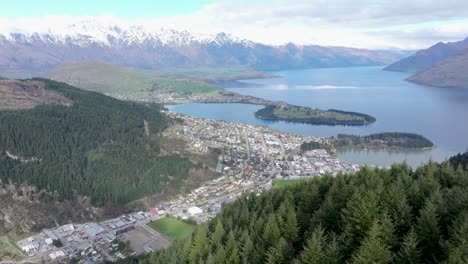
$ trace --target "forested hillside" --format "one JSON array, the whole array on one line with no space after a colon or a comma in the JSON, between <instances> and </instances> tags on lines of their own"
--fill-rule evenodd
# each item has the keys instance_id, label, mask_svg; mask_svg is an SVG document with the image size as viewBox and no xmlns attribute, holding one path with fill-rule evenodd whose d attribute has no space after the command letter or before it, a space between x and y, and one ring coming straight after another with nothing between
<instances>
[{"instance_id":1,"label":"forested hillside","mask_svg":"<svg viewBox=\"0 0 468 264\"><path fill-rule=\"evenodd\" d=\"M464 170L468 170L468 149L465 153L456 155L450 158L449 161L453 166L457 168L460 167L466 169Z\"/></svg>"},{"instance_id":2,"label":"forested hillside","mask_svg":"<svg viewBox=\"0 0 468 264\"><path fill-rule=\"evenodd\" d=\"M0 111L0 180L4 183L11 181L18 183L26 182L39 188L57 191L61 199L72 198L77 193L90 196L95 205L106 202L124 203L140 198L145 195L159 193L179 186L191 168L196 167L189 160L176 155L166 156L159 156L159 133L169 124L158 105L144 105L121 101L96 93L81 90L65 84L43 79L36 79L45 84L45 89L54 91L64 96L72 102L70 106L53 104L43 105L27 110L8 110Z\"/></svg>"},{"instance_id":3,"label":"forested hillside","mask_svg":"<svg viewBox=\"0 0 468 264\"><path fill-rule=\"evenodd\" d=\"M283 188L275 188L258 196L253 195L245 197L225 207L220 215L206 225L200 225L192 238L176 243L167 250L144 257L123 260L118 263L324 263L468 263L468 172L460 169L453 169L449 162L441 164L430 163L413 171L406 165L395 165L390 169L380 169L364 168L355 175L324 176Z\"/></svg>"}]
</instances>

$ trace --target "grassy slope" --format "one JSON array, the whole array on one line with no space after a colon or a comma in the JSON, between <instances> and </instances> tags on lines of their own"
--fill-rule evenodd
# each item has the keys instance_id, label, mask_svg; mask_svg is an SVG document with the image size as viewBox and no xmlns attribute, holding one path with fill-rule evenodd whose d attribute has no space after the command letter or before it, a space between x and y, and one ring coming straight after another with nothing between
<instances>
[{"instance_id":1,"label":"grassy slope","mask_svg":"<svg viewBox=\"0 0 468 264\"><path fill-rule=\"evenodd\" d=\"M195 226L190 225L173 218L164 217L164 218L159 219L147 224L151 228L173 239L182 239L190 235L194 230Z\"/></svg>"},{"instance_id":2,"label":"grassy slope","mask_svg":"<svg viewBox=\"0 0 468 264\"><path fill-rule=\"evenodd\" d=\"M202 81L193 78L181 76L172 76L165 74L160 74L136 71L99 61L84 61L82 62L71 62L65 63L57 67L48 73L46 76L52 79L65 82L82 88L108 94L117 94L141 98L146 98L154 94L171 92L201 94L214 94L222 89Z\"/></svg>"},{"instance_id":3,"label":"grassy slope","mask_svg":"<svg viewBox=\"0 0 468 264\"><path fill-rule=\"evenodd\" d=\"M13 259L16 260L24 257L25 255L23 251L21 249L16 243L13 239L6 237L0 237L0 261L3 260Z\"/></svg>"}]
</instances>

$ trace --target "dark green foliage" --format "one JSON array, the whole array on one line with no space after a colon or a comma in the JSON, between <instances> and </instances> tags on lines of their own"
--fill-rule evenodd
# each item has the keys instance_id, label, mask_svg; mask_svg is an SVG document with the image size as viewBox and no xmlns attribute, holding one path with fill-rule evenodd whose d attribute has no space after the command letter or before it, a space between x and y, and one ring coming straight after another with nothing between
<instances>
[{"instance_id":1,"label":"dark green foliage","mask_svg":"<svg viewBox=\"0 0 468 264\"><path fill-rule=\"evenodd\" d=\"M468 169L468 151L464 152L466 153L460 154L459 154L450 158L449 161L455 168L461 167L464 169Z\"/></svg>"},{"instance_id":2,"label":"dark green foliage","mask_svg":"<svg viewBox=\"0 0 468 264\"><path fill-rule=\"evenodd\" d=\"M381 133L373 134L366 136L349 135L343 134L338 134L335 144L337 148L350 147L384 147L411 148L427 148L435 146L431 141L420 135L411 133L389 132L386 133Z\"/></svg>"},{"instance_id":3,"label":"dark green foliage","mask_svg":"<svg viewBox=\"0 0 468 264\"><path fill-rule=\"evenodd\" d=\"M332 109L326 110L313 109L308 107L290 105L286 106L268 105L263 108L258 110L254 113L255 117L266 120L271 120L276 121L280 120L285 121L325 125L343 125L358 126L370 124L377 120L373 117L362 113L350 112ZM277 111L282 112L279 115Z\"/></svg>"},{"instance_id":4,"label":"dark green foliage","mask_svg":"<svg viewBox=\"0 0 468 264\"><path fill-rule=\"evenodd\" d=\"M330 149L330 145L319 142L313 141L309 141L311 142L305 142L301 144L301 150L304 151L319 149L323 149L328 150Z\"/></svg>"},{"instance_id":5,"label":"dark green foliage","mask_svg":"<svg viewBox=\"0 0 468 264\"><path fill-rule=\"evenodd\" d=\"M52 245L58 248L62 247L63 245L62 241L60 239L56 239L52 241Z\"/></svg>"},{"instance_id":6,"label":"dark green foliage","mask_svg":"<svg viewBox=\"0 0 468 264\"><path fill-rule=\"evenodd\" d=\"M208 228L206 247L199 247L200 238L196 235L188 241L190 250L183 253L177 263L194 263L189 261L184 261L184 254L188 256L205 256L204 261L208 261L210 255L215 256L216 263L374 263L466 263L468 254L468 171L454 170L447 162L440 165L432 162L414 171L404 164L394 166L390 169L365 168L353 175L326 176L283 188L273 189L258 196L252 195L246 196L223 208L222 212L212 221L206 224ZM141 258L139 263L158 263L150 260L184 252L179 245L175 245L166 250ZM242 214L246 209L248 221L244 221Z\"/></svg>"},{"instance_id":7,"label":"dark green foliage","mask_svg":"<svg viewBox=\"0 0 468 264\"><path fill-rule=\"evenodd\" d=\"M61 199L71 199L75 193L90 196L95 204L101 204L106 202L125 203L149 194L160 193L171 187L176 188L187 175L189 169L194 167L189 160L175 155L159 156L159 133L163 131L167 125L167 120L160 112L160 105L145 105L117 100L98 93L84 91L62 83L39 79L46 84L46 88L57 91L74 102L70 107L55 105L40 106L30 110L0 111L0 179L4 182L28 183L43 189L57 191ZM26 159L37 158L35 161L23 162L9 158L5 155L6 151ZM150 136L145 133L145 120L149 128Z\"/></svg>"}]
</instances>

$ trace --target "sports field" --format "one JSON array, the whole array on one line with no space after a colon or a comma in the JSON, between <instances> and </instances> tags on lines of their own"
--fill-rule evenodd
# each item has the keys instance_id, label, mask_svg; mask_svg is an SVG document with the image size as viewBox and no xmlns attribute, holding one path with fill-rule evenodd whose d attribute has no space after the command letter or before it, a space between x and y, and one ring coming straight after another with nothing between
<instances>
[{"instance_id":1,"label":"sports field","mask_svg":"<svg viewBox=\"0 0 468 264\"><path fill-rule=\"evenodd\" d=\"M190 235L194 230L195 226L188 224L173 218L166 217L159 219L147 224L151 228L173 239L181 239L186 237Z\"/></svg>"}]
</instances>

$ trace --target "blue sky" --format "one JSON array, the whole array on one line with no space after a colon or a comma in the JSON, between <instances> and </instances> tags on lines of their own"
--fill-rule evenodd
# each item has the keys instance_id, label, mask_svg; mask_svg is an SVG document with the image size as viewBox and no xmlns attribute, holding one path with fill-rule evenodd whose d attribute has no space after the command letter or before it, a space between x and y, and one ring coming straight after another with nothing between
<instances>
[{"instance_id":1,"label":"blue sky","mask_svg":"<svg viewBox=\"0 0 468 264\"><path fill-rule=\"evenodd\" d=\"M142 18L157 18L178 15L184 15L192 13L198 10L205 5L214 0L183 0L179 1L169 0L136 0L132 1L122 0L12 0L8 0L1 4L0 13L1 16L13 18L28 17L32 17L63 14L81 16L90 16L106 14L112 14L118 17L129 19Z\"/></svg>"},{"instance_id":2,"label":"blue sky","mask_svg":"<svg viewBox=\"0 0 468 264\"><path fill-rule=\"evenodd\" d=\"M379 49L391 48L416 49L428 47L439 41L456 41L468 37L468 0L285 0L109 0L5 0L0 7L0 33L57 31L66 32L66 25L95 18L99 21L151 26L150 30L156 30L162 27L180 30L187 30L193 33L215 34L221 32L230 33L235 36L267 44L281 44L292 42L299 44L311 44Z\"/></svg>"}]
</instances>

